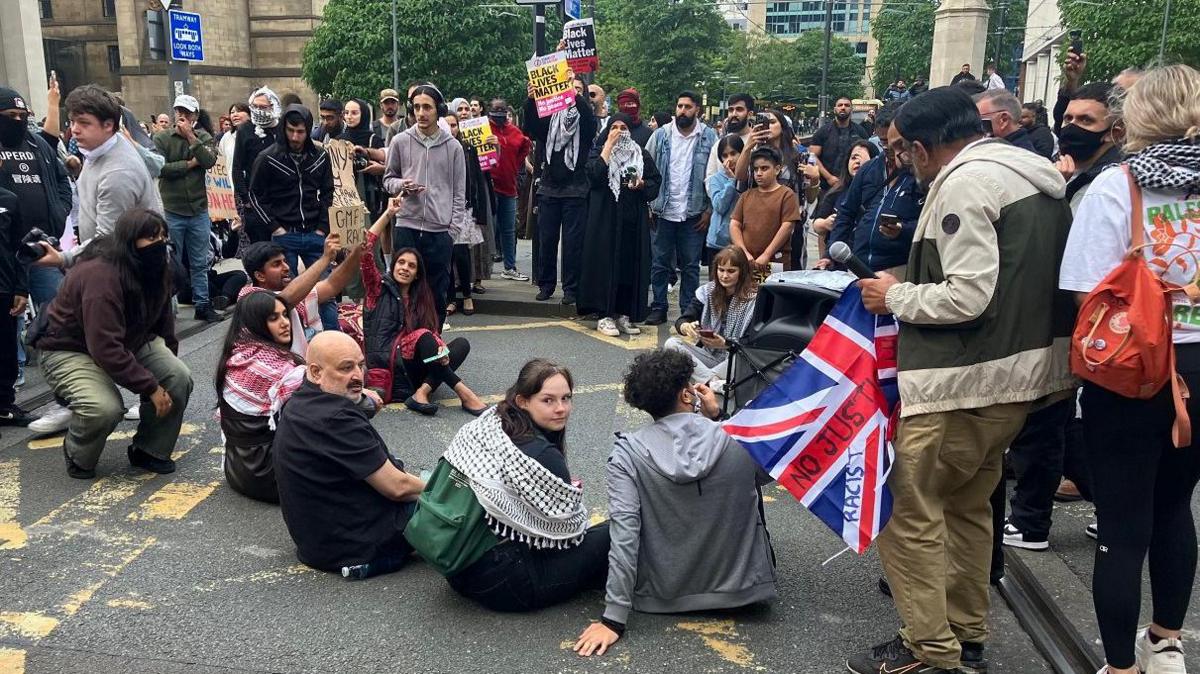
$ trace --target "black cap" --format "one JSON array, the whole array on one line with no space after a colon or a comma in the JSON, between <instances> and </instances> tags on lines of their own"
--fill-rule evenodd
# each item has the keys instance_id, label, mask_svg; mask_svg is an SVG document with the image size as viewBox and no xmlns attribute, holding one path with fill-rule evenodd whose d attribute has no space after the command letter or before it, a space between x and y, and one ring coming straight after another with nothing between
<instances>
[{"instance_id":1,"label":"black cap","mask_svg":"<svg viewBox=\"0 0 1200 674\"><path fill-rule=\"evenodd\" d=\"M5 87L0 87L0 110L6 110L15 109L30 112L30 109L25 99L20 93L13 89Z\"/></svg>"}]
</instances>

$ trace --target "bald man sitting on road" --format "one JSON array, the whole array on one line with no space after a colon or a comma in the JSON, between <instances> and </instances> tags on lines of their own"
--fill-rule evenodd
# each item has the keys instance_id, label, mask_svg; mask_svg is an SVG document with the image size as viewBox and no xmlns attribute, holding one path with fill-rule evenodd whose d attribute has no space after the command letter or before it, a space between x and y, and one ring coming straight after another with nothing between
<instances>
[{"instance_id":1,"label":"bald man sitting on road","mask_svg":"<svg viewBox=\"0 0 1200 674\"><path fill-rule=\"evenodd\" d=\"M402 534L425 484L403 470L403 463L391 456L385 443L369 420L381 403L375 394L364 390L365 360L355 340L344 333L327 331L317 334L307 348L306 380L283 407L277 426L274 448L275 471L283 517L302 563L324 571L350 573L348 567L368 566L353 573L361 577L394 571L404 564L412 551Z\"/></svg>"}]
</instances>

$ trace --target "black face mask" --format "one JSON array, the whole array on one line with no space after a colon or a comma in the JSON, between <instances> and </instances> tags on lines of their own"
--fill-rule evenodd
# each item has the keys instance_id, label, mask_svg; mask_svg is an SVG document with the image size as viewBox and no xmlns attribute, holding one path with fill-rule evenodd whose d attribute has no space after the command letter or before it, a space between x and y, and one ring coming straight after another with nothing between
<instances>
[{"instance_id":1,"label":"black face mask","mask_svg":"<svg viewBox=\"0 0 1200 674\"><path fill-rule=\"evenodd\" d=\"M143 248L137 249L136 254L141 271L142 280L148 284L156 284L163 278L168 262L166 241L159 241Z\"/></svg>"},{"instance_id":2,"label":"black face mask","mask_svg":"<svg viewBox=\"0 0 1200 674\"><path fill-rule=\"evenodd\" d=\"M508 122L508 118L506 113L496 113L488 113L488 118L499 127L504 127Z\"/></svg>"},{"instance_id":3,"label":"black face mask","mask_svg":"<svg viewBox=\"0 0 1200 674\"><path fill-rule=\"evenodd\" d=\"M26 133L28 127L25 121L14 119L6 115L0 115L0 144L9 147L14 147L18 145Z\"/></svg>"},{"instance_id":4,"label":"black face mask","mask_svg":"<svg viewBox=\"0 0 1200 674\"><path fill-rule=\"evenodd\" d=\"M695 118L683 115L675 116L675 123L678 128L686 130L691 128L695 123Z\"/></svg>"},{"instance_id":5,"label":"black face mask","mask_svg":"<svg viewBox=\"0 0 1200 674\"><path fill-rule=\"evenodd\" d=\"M1062 126L1059 137L1059 147L1062 154L1068 155L1077 161L1084 161L1094 156L1099 149L1105 142L1104 138L1109 132L1111 128L1100 131L1091 131L1072 124Z\"/></svg>"}]
</instances>

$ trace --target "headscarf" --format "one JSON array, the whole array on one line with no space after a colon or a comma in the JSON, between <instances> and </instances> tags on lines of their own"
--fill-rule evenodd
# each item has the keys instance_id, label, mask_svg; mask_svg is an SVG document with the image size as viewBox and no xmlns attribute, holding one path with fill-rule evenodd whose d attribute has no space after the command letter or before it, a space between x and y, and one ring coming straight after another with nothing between
<instances>
[{"instance_id":1,"label":"headscarf","mask_svg":"<svg viewBox=\"0 0 1200 674\"><path fill-rule=\"evenodd\" d=\"M632 125L636 126L641 123L640 116L640 95L635 88L628 88L617 95L617 106L619 111L628 115L632 120Z\"/></svg>"},{"instance_id":2,"label":"headscarf","mask_svg":"<svg viewBox=\"0 0 1200 674\"><path fill-rule=\"evenodd\" d=\"M280 99L270 88L264 86L256 90L249 96L248 103L250 110L250 118L255 127L255 135L261 138L266 137L266 129L273 128L278 124L282 114ZM258 110L253 104L253 100L260 95L266 96L273 107L269 112Z\"/></svg>"},{"instance_id":3,"label":"headscarf","mask_svg":"<svg viewBox=\"0 0 1200 674\"><path fill-rule=\"evenodd\" d=\"M373 132L372 127L373 115L371 107L365 100L358 98L350 99L357 104L361 111L359 123L355 127L346 126L338 139L349 141L358 146L365 147L370 147L370 143Z\"/></svg>"},{"instance_id":4,"label":"headscarf","mask_svg":"<svg viewBox=\"0 0 1200 674\"><path fill-rule=\"evenodd\" d=\"M613 147L608 160L608 181L615 200L619 200L622 181L626 179L626 171L632 167L638 180L643 176L643 165L642 148L632 138L631 133L627 130L620 133L619 139ZM610 119L609 128L616 122L620 121L628 127L631 123L631 117L624 113L615 113Z\"/></svg>"},{"instance_id":5,"label":"headscarf","mask_svg":"<svg viewBox=\"0 0 1200 674\"><path fill-rule=\"evenodd\" d=\"M550 121L548 137L547 141L550 151L547 156L555 152L562 151L564 164L568 170L575 171L579 147L579 122L580 114L576 104L566 109L553 114Z\"/></svg>"},{"instance_id":6,"label":"headscarf","mask_svg":"<svg viewBox=\"0 0 1200 674\"><path fill-rule=\"evenodd\" d=\"M448 110L450 114L454 114L457 118L458 114L457 111L459 108L459 106L465 103L469 106L469 102L465 98L457 97L450 102Z\"/></svg>"}]
</instances>

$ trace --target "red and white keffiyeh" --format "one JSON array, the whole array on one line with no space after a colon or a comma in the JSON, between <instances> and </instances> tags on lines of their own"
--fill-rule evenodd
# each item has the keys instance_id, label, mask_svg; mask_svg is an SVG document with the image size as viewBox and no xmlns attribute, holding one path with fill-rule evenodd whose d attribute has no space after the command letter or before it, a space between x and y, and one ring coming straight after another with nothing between
<instances>
[{"instance_id":1,"label":"red and white keffiyeh","mask_svg":"<svg viewBox=\"0 0 1200 674\"><path fill-rule=\"evenodd\" d=\"M268 416L278 409L304 381L304 366L297 364L283 352L268 345L252 341L243 341L236 344L228 362L222 398L233 409L244 414L255 416Z\"/></svg>"}]
</instances>

